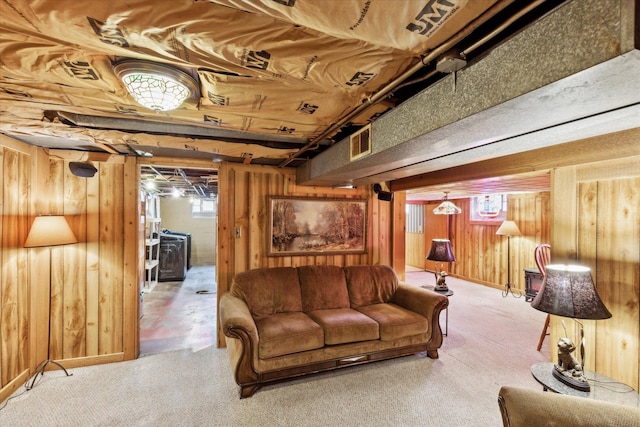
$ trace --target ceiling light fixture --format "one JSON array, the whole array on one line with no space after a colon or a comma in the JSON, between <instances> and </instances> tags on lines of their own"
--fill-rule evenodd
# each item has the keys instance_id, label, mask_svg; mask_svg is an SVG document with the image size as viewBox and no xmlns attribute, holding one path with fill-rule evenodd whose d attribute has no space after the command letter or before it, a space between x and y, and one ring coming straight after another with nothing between
<instances>
[{"instance_id":1,"label":"ceiling light fixture","mask_svg":"<svg viewBox=\"0 0 640 427\"><path fill-rule=\"evenodd\" d=\"M446 192L442 203L433 210L433 213L437 215L447 215L458 214L462 212L461 208L458 207L454 204L448 200L448 193L450 192Z\"/></svg>"},{"instance_id":2,"label":"ceiling light fixture","mask_svg":"<svg viewBox=\"0 0 640 427\"><path fill-rule=\"evenodd\" d=\"M199 85L195 78L186 72L169 65L140 60L124 60L114 64L114 71L117 77L121 79L127 90L139 104L157 112L168 111L178 108L185 101L196 97L199 93Z\"/></svg>"}]
</instances>

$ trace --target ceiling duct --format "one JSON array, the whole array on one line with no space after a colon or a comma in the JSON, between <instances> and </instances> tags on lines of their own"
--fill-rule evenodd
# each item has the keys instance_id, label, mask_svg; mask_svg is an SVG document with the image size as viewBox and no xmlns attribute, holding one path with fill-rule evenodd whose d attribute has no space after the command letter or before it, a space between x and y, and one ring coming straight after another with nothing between
<instances>
[{"instance_id":1,"label":"ceiling duct","mask_svg":"<svg viewBox=\"0 0 640 427\"><path fill-rule=\"evenodd\" d=\"M371 153L372 149L371 144L371 125L369 124L355 133L350 136L350 161L354 161Z\"/></svg>"}]
</instances>

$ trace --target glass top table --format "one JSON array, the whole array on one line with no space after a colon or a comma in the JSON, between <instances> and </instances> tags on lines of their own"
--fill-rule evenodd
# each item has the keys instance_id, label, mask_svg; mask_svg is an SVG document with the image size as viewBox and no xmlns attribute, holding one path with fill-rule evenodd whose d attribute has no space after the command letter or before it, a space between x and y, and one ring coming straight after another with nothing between
<instances>
[{"instance_id":1,"label":"glass top table","mask_svg":"<svg viewBox=\"0 0 640 427\"><path fill-rule=\"evenodd\" d=\"M599 400L631 406L640 407L640 395L634 389L627 385L614 380L610 378L592 371L584 370L584 374L590 385L590 391L588 392L577 390L561 382L554 377L552 373L554 364L549 362L543 362L532 365L531 372L533 376L543 387L545 391L548 390L562 394Z\"/></svg>"}]
</instances>

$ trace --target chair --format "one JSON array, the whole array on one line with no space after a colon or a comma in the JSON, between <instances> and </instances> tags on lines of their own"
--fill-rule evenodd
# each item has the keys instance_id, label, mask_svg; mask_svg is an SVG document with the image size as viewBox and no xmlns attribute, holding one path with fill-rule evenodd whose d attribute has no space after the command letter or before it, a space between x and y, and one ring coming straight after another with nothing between
<instances>
[{"instance_id":1,"label":"chair","mask_svg":"<svg viewBox=\"0 0 640 427\"><path fill-rule=\"evenodd\" d=\"M545 267L550 261L550 244L540 244L536 246L534 254L537 267L544 279L545 273ZM537 352L541 349L545 336L549 334L548 331L550 320L550 316L551 315L547 314L543 328L539 340L537 347Z\"/></svg>"}]
</instances>

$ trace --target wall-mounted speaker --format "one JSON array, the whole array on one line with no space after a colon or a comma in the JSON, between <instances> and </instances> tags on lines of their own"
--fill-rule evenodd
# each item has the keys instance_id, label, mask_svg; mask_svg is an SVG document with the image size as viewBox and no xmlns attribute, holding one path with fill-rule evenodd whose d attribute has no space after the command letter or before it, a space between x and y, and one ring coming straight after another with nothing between
<instances>
[{"instance_id":1,"label":"wall-mounted speaker","mask_svg":"<svg viewBox=\"0 0 640 427\"><path fill-rule=\"evenodd\" d=\"M97 170L91 163L87 162L70 162L69 167L72 174L76 176L86 178L93 177L97 171Z\"/></svg>"},{"instance_id":2,"label":"wall-mounted speaker","mask_svg":"<svg viewBox=\"0 0 640 427\"><path fill-rule=\"evenodd\" d=\"M392 201L393 199L393 193L391 192L383 191L382 188L380 184L376 183L373 187L373 191L378 195L378 199L384 201Z\"/></svg>"}]
</instances>

